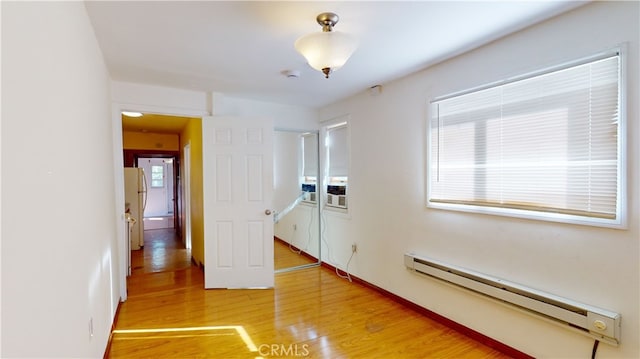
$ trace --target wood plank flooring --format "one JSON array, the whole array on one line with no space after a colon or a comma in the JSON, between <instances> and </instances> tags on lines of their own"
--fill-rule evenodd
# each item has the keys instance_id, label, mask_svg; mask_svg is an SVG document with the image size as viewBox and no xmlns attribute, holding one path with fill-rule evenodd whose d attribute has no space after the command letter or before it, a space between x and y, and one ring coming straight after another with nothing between
<instances>
[{"instance_id":1,"label":"wood plank flooring","mask_svg":"<svg viewBox=\"0 0 640 359\"><path fill-rule=\"evenodd\" d=\"M275 240L274 249L274 266L276 270L283 269L316 263L318 261L312 259L308 256L303 253L298 253L299 249L294 246L291 246L283 241L279 240Z\"/></svg>"},{"instance_id":2,"label":"wood plank flooring","mask_svg":"<svg viewBox=\"0 0 640 359\"><path fill-rule=\"evenodd\" d=\"M267 358L271 357L338 358L506 358L506 356L383 296L363 286L337 277L333 271L320 267L276 274L275 289L253 290L203 290L203 271L193 266L184 266L182 261L172 257L181 255L179 243L174 246L161 246L163 254L133 253L143 259L142 264L128 282L129 298L121 307L108 358ZM166 267L159 271L159 259L166 256ZM159 248L145 243L145 251Z\"/></svg>"},{"instance_id":3,"label":"wood plank flooring","mask_svg":"<svg viewBox=\"0 0 640 359\"><path fill-rule=\"evenodd\" d=\"M171 271L179 269L189 268L191 265L191 254L176 236L174 228L166 229L153 229L144 231L144 248L141 250L132 251L131 263L132 267L132 276L135 277L138 275L146 273Z\"/></svg>"}]
</instances>

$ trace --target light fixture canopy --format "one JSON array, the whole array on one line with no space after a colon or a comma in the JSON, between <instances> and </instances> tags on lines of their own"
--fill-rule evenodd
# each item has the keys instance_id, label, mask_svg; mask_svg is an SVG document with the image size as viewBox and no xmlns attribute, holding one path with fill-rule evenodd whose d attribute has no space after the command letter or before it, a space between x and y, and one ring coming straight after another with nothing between
<instances>
[{"instance_id":1,"label":"light fixture canopy","mask_svg":"<svg viewBox=\"0 0 640 359\"><path fill-rule=\"evenodd\" d=\"M333 28L340 18L334 13L326 12L318 15L316 19L318 23L322 26L322 32L305 35L297 40L294 45L297 51L304 56L311 67L324 73L326 78L329 78L329 74L343 66L353 53L357 47L357 40L352 36L341 32L333 31Z\"/></svg>"}]
</instances>

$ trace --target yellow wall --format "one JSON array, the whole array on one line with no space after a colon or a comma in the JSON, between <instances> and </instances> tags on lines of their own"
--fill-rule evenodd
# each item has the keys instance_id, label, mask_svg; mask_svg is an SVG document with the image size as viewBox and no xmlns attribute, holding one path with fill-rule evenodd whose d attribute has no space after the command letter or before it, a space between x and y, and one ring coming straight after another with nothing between
<instances>
[{"instance_id":1,"label":"yellow wall","mask_svg":"<svg viewBox=\"0 0 640 359\"><path fill-rule=\"evenodd\" d=\"M123 134L123 149L135 149L152 150L175 151L180 151L180 136L176 134L151 133L126 131ZM202 121L199 118L198 121Z\"/></svg>"},{"instance_id":2,"label":"yellow wall","mask_svg":"<svg viewBox=\"0 0 640 359\"><path fill-rule=\"evenodd\" d=\"M204 265L204 222L203 199L202 134L202 119L191 119L184 128L179 139L182 145L190 144L191 160L190 184L191 198L191 210L192 258L199 264ZM182 161L184 161L184 157L183 148L180 148Z\"/></svg>"}]
</instances>

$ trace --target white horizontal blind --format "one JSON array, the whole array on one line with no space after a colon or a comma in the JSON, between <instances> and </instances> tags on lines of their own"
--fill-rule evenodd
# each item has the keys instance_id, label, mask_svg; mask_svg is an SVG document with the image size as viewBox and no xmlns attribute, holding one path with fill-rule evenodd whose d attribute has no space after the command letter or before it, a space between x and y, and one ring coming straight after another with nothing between
<instances>
[{"instance_id":1,"label":"white horizontal blind","mask_svg":"<svg viewBox=\"0 0 640 359\"><path fill-rule=\"evenodd\" d=\"M327 129L327 137L328 139L327 143L329 154L329 160L328 177L348 177L348 147L347 124Z\"/></svg>"},{"instance_id":2,"label":"white horizontal blind","mask_svg":"<svg viewBox=\"0 0 640 359\"><path fill-rule=\"evenodd\" d=\"M303 176L317 177L318 163L318 138L317 134L306 134L302 136L303 154Z\"/></svg>"},{"instance_id":3,"label":"white horizontal blind","mask_svg":"<svg viewBox=\"0 0 640 359\"><path fill-rule=\"evenodd\" d=\"M430 202L520 209L610 219L616 219L618 198L619 149L619 54L607 58L525 79L433 102L434 115L431 122L431 175Z\"/></svg>"}]
</instances>

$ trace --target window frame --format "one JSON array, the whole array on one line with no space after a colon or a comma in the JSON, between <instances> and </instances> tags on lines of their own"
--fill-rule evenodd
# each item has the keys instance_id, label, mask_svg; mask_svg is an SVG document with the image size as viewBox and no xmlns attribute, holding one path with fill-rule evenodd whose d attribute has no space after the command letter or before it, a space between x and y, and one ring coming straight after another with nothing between
<instances>
[{"instance_id":1,"label":"window frame","mask_svg":"<svg viewBox=\"0 0 640 359\"><path fill-rule=\"evenodd\" d=\"M627 223L627 148L626 109L627 105L626 98L627 91L626 74L627 49L624 43L611 49L560 64L506 79L442 96L436 97L427 101L426 136L426 157L427 187L425 199L427 208L494 215L528 219L603 227L618 229L627 229ZM435 116L434 103L450 98L472 93L545 74L593 62L617 53L619 57L619 85L618 97L619 115L617 148L618 158L617 193L616 214L615 219L598 218L578 215L538 211L532 210L478 205L435 202L431 201L432 181L436 175L431 168L433 152L432 145L432 131L431 120Z\"/></svg>"},{"instance_id":2,"label":"window frame","mask_svg":"<svg viewBox=\"0 0 640 359\"><path fill-rule=\"evenodd\" d=\"M315 186L315 201L308 199L302 201L303 205L315 207L317 205L320 194L319 176L320 170L320 155L319 151L320 135L319 131L312 131L301 134L300 138L300 151L301 149L300 158L301 162L299 186L307 184ZM309 164L306 163L307 155L306 138L310 136L315 136L315 148L313 148L315 156L314 165L315 165L314 169L315 175L309 175L307 171Z\"/></svg>"},{"instance_id":3,"label":"window frame","mask_svg":"<svg viewBox=\"0 0 640 359\"><path fill-rule=\"evenodd\" d=\"M348 216L351 205L350 200L350 186L351 160L350 115L345 115L322 123L322 129L321 148L323 161L322 180L322 209L328 211L328 213L334 213ZM331 176L330 171L330 149L327 143L331 130L335 129L345 127L346 134L345 155L347 176ZM333 185L338 185L345 184L345 198L346 208L331 206L327 205L328 186ZM333 179L338 179L338 183ZM342 181L343 178L347 180Z\"/></svg>"},{"instance_id":4,"label":"window frame","mask_svg":"<svg viewBox=\"0 0 640 359\"><path fill-rule=\"evenodd\" d=\"M151 176L150 180L150 187L153 188L164 188L165 186L165 166L164 161L162 165L151 165L150 176ZM158 174L159 173L162 175L162 179L154 179L154 174ZM160 172L154 172L154 168L161 168ZM154 181L161 181L161 185L155 184L154 184Z\"/></svg>"}]
</instances>

